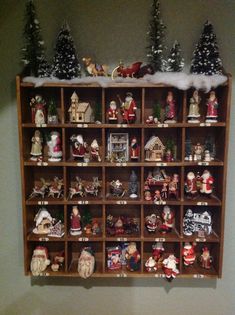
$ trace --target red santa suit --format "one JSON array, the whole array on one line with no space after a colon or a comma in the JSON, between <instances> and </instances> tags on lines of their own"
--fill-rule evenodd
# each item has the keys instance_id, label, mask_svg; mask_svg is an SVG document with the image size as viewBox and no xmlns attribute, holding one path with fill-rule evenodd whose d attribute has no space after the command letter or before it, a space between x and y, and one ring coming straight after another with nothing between
<instances>
[{"instance_id":1,"label":"red santa suit","mask_svg":"<svg viewBox=\"0 0 235 315\"><path fill-rule=\"evenodd\" d=\"M108 112L108 120L111 122L117 122L117 119L118 113L117 109L115 109L109 108L107 114Z\"/></svg>"},{"instance_id":2,"label":"red santa suit","mask_svg":"<svg viewBox=\"0 0 235 315\"><path fill-rule=\"evenodd\" d=\"M201 175L201 185L200 192L203 193L207 194L211 194L213 189L214 178L213 178L208 170L205 170L203 173L202 177Z\"/></svg>"},{"instance_id":3,"label":"red santa suit","mask_svg":"<svg viewBox=\"0 0 235 315\"><path fill-rule=\"evenodd\" d=\"M168 258L164 259L163 262L163 270L167 279L169 279L169 280L176 277L177 274L179 274L179 270L176 268L176 264L180 263L179 262L179 260L173 255L169 255Z\"/></svg>"},{"instance_id":4,"label":"red santa suit","mask_svg":"<svg viewBox=\"0 0 235 315\"><path fill-rule=\"evenodd\" d=\"M218 116L218 102L216 96L215 98L215 93L212 91L210 94L210 98L208 99L207 106L207 113L206 118L208 119L212 118L210 119L216 119Z\"/></svg>"},{"instance_id":5,"label":"red santa suit","mask_svg":"<svg viewBox=\"0 0 235 315\"><path fill-rule=\"evenodd\" d=\"M122 105L122 112L123 122L126 123L134 123L136 119L136 113L137 107L135 102L133 98L131 93L127 93L127 96L124 103Z\"/></svg>"},{"instance_id":6,"label":"red santa suit","mask_svg":"<svg viewBox=\"0 0 235 315\"><path fill-rule=\"evenodd\" d=\"M190 194L195 195L197 192L197 181L194 173L193 172L189 172L187 175L187 178L185 184L185 190L187 194Z\"/></svg>"},{"instance_id":7,"label":"red santa suit","mask_svg":"<svg viewBox=\"0 0 235 315\"><path fill-rule=\"evenodd\" d=\"M183 252L184 265L187 266L193 265L194 261L195 263L196 256L194 248L194 246L189 243L187 243L184 245Z\"/></svg>"},{"instance_id":8,"label":"red santa suit","mask_svg":"<svg viewBox=\"0 0 235 315\"><path fill-rule=\"evenodd\" d=\"M70 220L71 226L70 231L71 235L80 235L82 233L81 230L81 225L80 221L81 217L78 210L76 206L73 209L70 219L71 221Z\"/></svg>"},{"instance_id":9,"label":"red santa suit","mask_svg":"<svg viewBox=\"0 0 235 315\"><path fill-rule=\"evenodd\" d=\"M137 139L135 138L133 138L131 142L130 154L130 158L136 160L139 158L140 150L140 148L137 142Z\"/></svg>"},{"instance_id":10,"label":"red santa suit","mask_svg":"<svg viewBox=\"0 0 235 315\"><path fill-rule=\"evenodd\" d=\"M174 225L174 221L175 215L173 211L167 206L165 206L162 213L162 217L164 221L160 228L160 231L163 233L170 232Z\"/></svg>"}]
</instances>

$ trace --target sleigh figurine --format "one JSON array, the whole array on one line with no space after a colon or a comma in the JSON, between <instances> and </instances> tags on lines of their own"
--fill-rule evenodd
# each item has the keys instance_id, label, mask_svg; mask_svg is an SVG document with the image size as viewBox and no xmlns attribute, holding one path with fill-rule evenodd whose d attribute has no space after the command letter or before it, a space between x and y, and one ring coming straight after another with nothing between
<instances>
[{"instance_id":1,"label":"sleigh figurine","mask_svg":"<svg viewBox=\"0 0 235 315\"><path fill-rule=\"evenodd\" d=\"M76 178L76 182L75 187L70 187L69 190L69 199L71 199L75 196L78 195L80 197L85 197L86 195L85 189L83 184L81 178L80 179L77 175Z\"/></svg>"},{"instance_id":2,"label":"sleigh figurine","mask_svg":"<svg viewBox=\"0 0 235 315\"><path fill-rule=\"evenodd\" d=\"M125 68L123 63L120 60L119 66L115 67L112 72L111 77L113 81L115 78L115 77L119 76L124 78L129 77L134 78L132 77L140 78L147 74L153 74L154 72L154 71L151 65L146 65L141 67L142 63L143 62L136 62L134 63L130 66Z\"/></svg>"},{"instance_id":3,"label":"sleigh figurine","mask_svg":"<svg viewBox=\"0 0 235 315\"><path fill-rule=\"evenodd\" d=\"M63 179L59 179L56 175L54 178L54 180L52 184L49 188L49 190L48 197L57 198L55 197L59 198L63 196Z\"/></svg>"},{"instance_id":4,"label":"sleigh figurine","mask_svg":"<svg viewBox=\"0 0 235 315\"><path fill-rule=\"evenodd\" d=\"M87 185L85 188L85 193L96 197L98 196L99 190L101 188L101 184L99 182L98 177L93 177L93 181L92 183Z\"/></svg>"}]
</instances>

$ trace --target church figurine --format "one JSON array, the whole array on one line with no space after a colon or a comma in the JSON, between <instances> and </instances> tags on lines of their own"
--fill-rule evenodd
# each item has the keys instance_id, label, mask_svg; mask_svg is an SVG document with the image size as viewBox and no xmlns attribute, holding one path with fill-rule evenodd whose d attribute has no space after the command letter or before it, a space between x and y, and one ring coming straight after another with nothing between
<instances>
[{"instance_id":1,"label":"church figurine","mask_svg":"<svg viewBox=\"0 0 235 315\"><path fill-rule=\"evenodd\" d=\"M100 150L99 145L96 139L94 139L91 144L90 147L90 157L92 162L101 162L100 152L99 152Z\"/></svg>"},{"instance_id":2,"label":"church figurine","mask_svg":"<svg viewBox=\"0 0 235 315\"><path fill-rule=\"evenodd\" d=\"M71 97L71 104L68 111L69 115L69 121L72 123L80 123L91 122L92 110L90 104L85 102L79 102L79 99L77 94L74 91Z\"/></svg>"},{"instance_id":3,"label":"church figurine","mask_svg":"<svg viewBox=\"0 0 235 315\"><path fill-rule=\"evenodd\" d=\"M73 236L80 235L82 234L81 221L81 216L79 210L77 206L73 206L72 211L70 218L70 234Z\"/></svg>"},{"instance_id":4,"label":"church figurine","mask_svg":"<svg viewBox=\"0 0 235 315\"><path fill-rule=\"evenodd\" d=\"M109 108L107 112L108 120L109 123L112 124L117 124L118 122L118 113L117 106L115 101L111 101L109 105Z\"/></svg>"},{"instance_id":5,"label":"church figurine","mask_svg":"<svg viewBox=\"0 0 235 315\"><path fill-rule=\"evenodd\" d=\"M167 123L176 123L176 102L174 98L173 93L172 91L169 91L167 95L166 101L165 112L165 118L164 122Z\"/></svg>"},{"instance_id":6,"label":"church figurine","mask_svg":"<svg viewBox=\"0 0 235 315\"><path fill-rule=\"evenodd\" d=\"M63 153L62 155L61 138L60 133L56 131L52 131L50 134L50 139L47 143L49 149L48 152L49 157L48 161L53 162L57 162L61 161Z\"/></svg>"},{"instance_id":7,"label":"church figurine","mask_svg":"<svg viewBox=\"0 0 235 315\"><path fill-rule=\"evenodd\" d=\"M189 113L187 117L188 117L188 123L200 123L200 116L201 116L199 112L199 106L201 99L199 95L197 90L196 89L193 93L193 96L190 98Z\"/></svg>"},{"instance_id":8,"label":"church figurine","mask_svg":"<svg viewBox=\"0 0 235 315\"><path fill-rule=\"evenodd\" d=\"M84 142L83 137L81 134L75 135L75 134L71 136L70 139L72 147L72 156L76 159L80 159L84 160L84 159L87 153L88 155L88 149L87 144L88 143Z\"/></svg>"},{"instance_id":9,"label":"church figurine","mask_svg":"<svg viewBox=\"0 0 235 315\"><path fill-rule=\"evenodd\" d=\"M214 123L218 122L218 105L219 105L217 100L216 95L214 91L211 91L209 97L208 101L207 99L207 105L206 103L207 109L206 119L205 121L209 123Z\"/></svg>"},{"instance_id":10,"label":"church figurine","mask_svg":"<svg viewBox=\"0 0 235 315\"><path fill-rule=\"evenodd\" d=\"M130 159L134 161L138 161L140 154L140 147L139 145L136 137L133 137L131 141L130 150Z\"/></svg>"},{"instance_id":11,"label":"church figurine","mask_svg":"<svg viewBox=\"0 0 235 315\"><path fill-rule=\"evenodd\" d=\"M118 96L121 103L121 108L123 123L126 124L126 123L129 124L135 123L136 119L136 115L137 107L135 100L133 99L133 95L131 92L127 92L126 95L125 100L123 103L121 100L119 96Z\"/></svg>"},{"instance_id":12,"label":"church figurine","mask_svg":"<svg viewBox=\"0 0 235 315\"><path fill-rule=\"evenodd\" d=\"M31 99L30 103L32 118L32 123L34 123L37 125L41 125L46 123L46 103L42 96L40 95L36 95L35 97Z\"/></svg>"},{"instance_id":13,"label":"church figurine","mask_svg":"<svg viewBox=\"0 0 235 315\"><path fill-rule=\"evenodd\" d=\"M35 161L41 161L42 159L42 144L43 140L41 134L39 130L36 130L34 133L34 135L31 140L32 143L31 150L30 154L31 156L30 160Z\"/></svg>"}]
</instances>

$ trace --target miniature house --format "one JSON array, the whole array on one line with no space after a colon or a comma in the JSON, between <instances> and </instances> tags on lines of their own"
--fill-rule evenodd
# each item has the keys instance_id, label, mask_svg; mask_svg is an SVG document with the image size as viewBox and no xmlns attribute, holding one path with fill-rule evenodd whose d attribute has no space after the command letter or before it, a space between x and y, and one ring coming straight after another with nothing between
<instances>
[{"instance_id":1,"label":"miniature house","mask_svg":"<svg viewBox=\"0 0 235 315\"><path fill-rule=\"evenodd\" d=\"M162 161L164 156L165 147L159 138L160 137L152 136L147 142L145 146L145 160L148 161Z\"/></svg>"},{"instance_id":2,"label":"miniature house","mask_svg":"<svg viewBox=\"0 0 235 315\"><path fill-rule=\"evenodd\" d=\"M87 122L91 122L92 109L91 108L90 104L85 102L79 102L79 100L78 95L74 92L71 97L71 105L68 111L70 116L69 118L70 122L74 122L78 123L80 122L82 123Z\"/></svg>"}]
</instances>

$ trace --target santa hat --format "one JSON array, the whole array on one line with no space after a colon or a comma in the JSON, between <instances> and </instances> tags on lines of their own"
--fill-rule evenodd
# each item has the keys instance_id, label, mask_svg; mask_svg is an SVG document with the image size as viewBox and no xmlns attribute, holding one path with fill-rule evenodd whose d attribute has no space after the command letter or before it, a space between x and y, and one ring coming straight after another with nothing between
<instances>
[{"instance_id":1,"label":"santa hat","mask_svg":"<svg viewBox=\"0 0 235 315\"><path fill-rule=\"evenodd\" d=\"M186 244L185 242L184 249L188 250L192 249L193 246L188 242Z\"/></svg>"}]
</instances>

